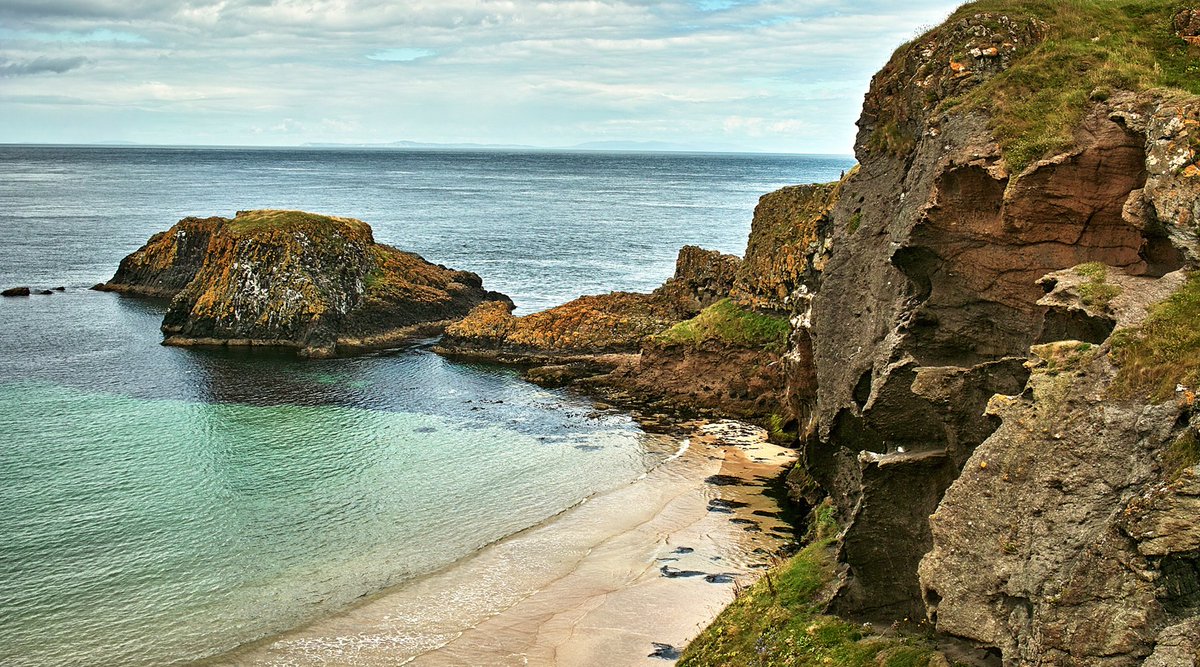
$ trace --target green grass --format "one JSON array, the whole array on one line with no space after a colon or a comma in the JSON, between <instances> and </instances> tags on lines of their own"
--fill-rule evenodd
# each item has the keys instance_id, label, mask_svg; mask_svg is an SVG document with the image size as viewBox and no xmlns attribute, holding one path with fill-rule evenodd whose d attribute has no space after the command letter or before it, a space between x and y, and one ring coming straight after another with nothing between
<instances>
[{"instance_id":1,"label":"green grass","mask_svg":"<svg viewBox=\"0 0 1200 667\"><path fill-rule=\"evenodd\" d=\"M1079 286L1081 300L1083 304L1105 307L1115 298L1120 295L1122 291L1120 287L1107 282L1107 267L1101 262L1091 262L1075 267L1074 272L1088 280Z\"/></svg>"},{"instance_id":2,"label":"green grass","mask_svg":"<svg viewBox=\"0 0 1200 667\"><path fill-rule=\"evenodd\" d=\"M354 236L370 233L370 228L360 221L293 210L256 210L252 211L239 211L237 216L228 223L228 228L238 234L247 234L278 229L292 229L297 228L327 231L335 231L341 235Z\"/></svg>"},{"instance_id":3,"label":"green grass","mask_svg":"<svg viewBox=\"0 0 1200 667\"><path fill-rule=\"evenodd\" d=\"M1200 95L1200 58L1174 33L1173 16L1185 4L1171 0L981 0L964 5L951 16L951 21L987 12L1005 14L1014 19L1038 18L1049 25L1045 40L1019 57L1012 66L952 103L987 110L991 115L992 129L1010 166L1015 172L1040 159L1072 147L1073 133L1091 104L1120 89L1134 91L1167 86ZM951 99L942 103L947 109Z\"/></svg>"},{"instance_id":4,"label":"green grass","mask_svg":"<svg viewBox=\"0 0 1200 667\"><path fill-rule=\"evenodd\" d=\"M1188 469L1200 463L1200 439L1193 430L1189 429L1173 442L1163 455L1164 468L1167 478L1173 481L1177 479Z\"/></svg>"},{"instance_id":5,"label":"green grass","mask_svg":"<svg viewBox=\"0 0 1200 667\"><path fill-rule=\"evenodd\" d=\"M1120 369L1113 385L1113 392L1119 396L1145 395L1156 401L1167 400L1173 396L1177 385L1181 384L1195 390L1200 380L1200 273L1194 273L1189 276L1184 285L1164 302L1154 307L1145 321L1136 328L1118 330L1113 336L1112 355Z\"/></svg>"},{"instance_id":6,"label":"green grass","mask_svg":"<svg viewBox=\"0 0 1200 667\"><path fill-rule=\"evenodd\" d=\"M773 568L751 587L743 591L686 649L679 663L680 667L780 667L784 666L843 667L926 667L936 653L922 637L883 637L866 635L859 624L821 613L813 597L832 580L835 565L831 545L836 530L832 506L827 503L814 512L809 534L814 540L796 555Z\"/></svg>"},{"instance_id":7,"label":"green grass","mask_svg":"<svg viewBox=\"0 0 1200 667\"><path fill-rule=\"evenodd\" d=\"M847 230L849 234L853 234L857 231L861 224L863 216L861 212L856 212L851 216L847 225Z\"/></svg>"},{"instance_id":8,"label":"green grass","mask_svg":"<svg viewBox=\"0 0 1200 667\"><path fill-rule=\"evenodd\" d=\"M787 318L759 313L742 308L729 299L723 299L704 309L696 317L677 324L654 337L657 341L669 344L689 344L697 346L708 340L717 340L728 344L746 347L782 350L786 344L790 326Z\"/></svg>"}]
</instances>

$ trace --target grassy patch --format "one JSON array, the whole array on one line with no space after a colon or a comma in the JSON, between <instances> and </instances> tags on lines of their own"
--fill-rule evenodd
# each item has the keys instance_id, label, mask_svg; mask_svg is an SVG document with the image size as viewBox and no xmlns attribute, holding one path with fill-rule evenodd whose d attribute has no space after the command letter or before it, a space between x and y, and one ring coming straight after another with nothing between
<instances>
[{"instance_id":1,"label":"grassy patch","mask_svg":"<svg viewBox=\"0 0 1200 667\"><path fill-rule=\"evenodd\" d=\"M1075 341L1059 341L1051 343L1036 345L1031 348L1031 352L1045 363L1036 367L1034 372L1043 372L1049 375L1057 375L1061 373L1078 371L1086 364L1092 360L1097 348L1090 343Z\"/></svg>"},{"instance_id":2,"label":"grassy patch","mask_svg":"<svg viewBox=\"0 0 1200 667\"><path fill-rule=\"evenodd\" d=\"M363 222L347 218L328 216L300 211L286 210L255 210L253 211L239 211L237 216L228 222L227 227L236 234L249 234L281 230L297 230L323 232L329 232L348 238L370 237L370 228Z\"/></svg>"},{"instance_id":3,"label":"grassy patch","mask_svg":"<svg viewBox=\"0 0 1200 667\"><path fill-rule=\"evenodd\" d=\"M869 137L868 146L873 150L881 150L896 155L902 155L912 150L916 144L916 138L907 130L897 123L893 121L876 128Z\"/></svg>"},{"instance_id":4,"label":"grassy patch","mask_svg":"<svg viewBox=\"0 0 1200 667\"><path fill-rule=\"evenodd\" d=\"M1089 279L1079 286L1082 304L1105 307L1122 292L1121 287L1107 282L1107 267L1101 262L1092 262L1077 266L1074 270L1076 274Z\"/></svg>"},{"instance_id":5,"label":"grassy patch","mask_svg":"<svg viewBox=\"0 0 1200 667\"><path fill-rule=\"evenodd\" d=\"M1178 478L1186 470L1200 463L1200 439L1193 430L1189 429L1182 434L1167 450L1163 457L1164 469L1168 478L1173 481Z\"/></svg>"},{"instance_id":6,"label":"grassy patch","mask_svg":"<svg viewBox=\"0 0 1200 667\"><path fill-rule=\"evenodd\" d=\"M861 212L856 212L851 216L847 226L847 230L849 234L853 234L857 231L861 224L863 216Z\"/></svg>"},{"instance_id":7,"label":"grassy patch","mask_svg":"<svg viewBox=\"0 0 1200 667\"><path fill-rule=\"evenodd\" d=\"M678 664L682 667L773 667L779 666L894 667L925 667L937 653L921 637L893 637L865 636L860 625L821 613L813 598L833 577L834 561L830 545L837 526L833 523L833 508L827 504L815 512L809 536L820 536L793 557L773 568L755 584L741 593L687 648Z\"/></svg>"},{"instance_id":8,"label":"grassy patch","mask_svg":"<svg viewBox=\"0 0 1200 667\"><path fill-rule=\"evenodd\" d=\"M655 337L658 341L670 344L687 344L698 345L709 340L717 340L730 344L746 347L782 350L786 344L790 326L787 318L763 314L742 308L729 299L724 299L702 310L696 317L677 324Z\"/></svg>"},{"instance_id":9,"label":"grassy patch","mask_svg":"<svg viewBox=\"0 0 1200 667\"><path fill-rule=\"evenodd\" d=\"M1174 0L981 0L963 6L950 17L952 21L986 12L1001 13L1015 19L1039 19L1049 25L1046 39L1015 61L1012 66L954 102L990 111L993 130L1012 169L1019 170L1036 160L1069 148L1073 143L1073 132L1091 104L1117 90L1140 90L1157 87L1174 87L1200 95L1200 60L1174 32L1172 17L1184 4Z\"/></svg>"},{"instance_id":10,"label":"grassy patch","mask_svg":"<svg viewBox=\"0 0 1200 667\"><path fill-rule=\"evenodd\" d=\"M1112 355L1120 368L1112 390L1120 396L1148 395L1152 400L1161 401L1173 397L1177 384L1195 388L1200 381L1200 304L1200 273L1192 273L1184 285L1164 302L1156 306L1141 326L1117 331L1113 336Z\"/></svg>"}]
</instances>

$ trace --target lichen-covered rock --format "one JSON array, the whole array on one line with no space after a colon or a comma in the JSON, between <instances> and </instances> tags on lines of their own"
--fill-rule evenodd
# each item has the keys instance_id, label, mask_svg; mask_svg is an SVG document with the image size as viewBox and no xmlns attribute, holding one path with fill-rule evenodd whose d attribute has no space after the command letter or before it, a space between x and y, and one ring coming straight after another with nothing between
<instances>
[{"instance_id":1,"label":"lichen-covered rock","mask_svg":"<svg viewBox=\"0 0 1200 667\"><path fill-rule=\"evenodd\" d=\"M740 258L686 245L679 253L675 275L662 286L650 294L622 292L585 296L548 310L519 317L513 315L511 305L491 303L481 305L461 321L448 328L437 350L446 354L484 358L513 363L557 363L602 355L637 352L643 340L693 316L705 306L729 294L741 263Z\"/></svg>"},{"instance_id":2,"label":"lichen-covered rock","mask_svg":"<svg viewBox=\"0 0 1200 667\"><path fill-rule=\"evenodd\" d=\"M439 328L484 301L509 302L505 296L484 290L478 275L434 265L416 255L374 242L370 227L361 221L294 211L243 211L233 218L185 218L166 232L154 235L146 245L123 260L114 278L99 289L141 295L172 298L162 325L168 345L264 345L294 347L307 356L321 356L389 346L411 336L418 329Z\"/></svg>"},{"instance_id":3,"label":"lichen-covered rock","mask_svg":"<svg viewBox=\"0 0 1200 667\"><path fill-rule=\"evenodd\" d=\"M660 294L615 292L603 295L585 296L548 310L519 317L513 316L511 305L500 303L485 303L474 309L462 320L448 327L437 349L444 354L484 358L513 363L561 363L569 359L636 351L644 339L669 327L692 313L686 305Z\"/></svg>"},{"instance_id":4,"label":"lichen-covered rock","mask_svg":"<svg viewBox=\"0 0 1200 667\"><path fill-rule=\"evenodd\" d=\"M838 197L840 182L786 187L762 196L755 210L744 259L731 295L739 302L750 307L787 311L791 295L803 286L813 289L828 253L830 240L829 213Z\"/></svg>"}]
</instances>

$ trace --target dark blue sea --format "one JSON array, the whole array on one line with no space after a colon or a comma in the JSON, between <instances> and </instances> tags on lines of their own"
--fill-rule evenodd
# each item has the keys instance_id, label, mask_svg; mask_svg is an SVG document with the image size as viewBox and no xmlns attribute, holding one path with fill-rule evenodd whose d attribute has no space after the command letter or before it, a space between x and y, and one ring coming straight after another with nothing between
<instances>
[{"instance_id":1,"label":"dark blue sea","mask_svg":"<svg viewBox=\"0 0 1200 667\"><path fill-rule=\"evenodd\" d=\"M245 209L286 208L359 218L372 225L377 240L483 276L486 287L508 293L527 314L587 293L653 289L672 273L676 251L686 243L741 254L758 196L785 185L833 180L853 164L849 157L781 155L55 147L0 146L0 286L66 287L65 293L0 300L0 665L169 665L211 656L337 611L364 597L448 564L600 492L630 482L674 452L674 443L643 433L625 414L597 411L587 399L526 384L513 370L450 362L431 353L427 343L368 357L312 361L277 353L223 352L161 347L158 327L165 304L87 290L111 276L121 258L184 216L226 215Z\"/></svg>"}]
</instances>

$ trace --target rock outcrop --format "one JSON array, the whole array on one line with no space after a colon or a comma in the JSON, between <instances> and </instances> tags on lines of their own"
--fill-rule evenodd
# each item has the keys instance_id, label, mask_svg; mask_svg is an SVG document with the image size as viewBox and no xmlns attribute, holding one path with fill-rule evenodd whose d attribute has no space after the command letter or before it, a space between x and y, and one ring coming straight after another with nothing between
<instances>
[{"instance_id":1,"label":"rock outcrop","mask_svg":"<svg viewBox=\"0 0 1200 667\"><path fill-rule=\"evenodd\" d=\"M1151 554L1122 517L1134 499L1165 487L1156 462L1189 422L1177 406L1134 396L1110 403L1104 390L1118 363L1109 357L1112 337L1182 281L1180 269L1195 266L1200 199L1200 101L1178 90L1098 91L1081 111L1067 148L1026 160L997 137L996 106L963 103L977 87L1017 85L1000 76L1039 50L1056 26L1024 14L970 13L970 7L899 51L875 78L865 100L855 152L861 165L804 214L816 221L801 271L761 253L770 280L749 294L786 292L793 317L785 402L803 445L802 460L790 476L794 496L810 505L825 495L833 501L843 530L837 549L845 577L828 610L855 618L886 623L929 616L941 631L994 648L1008 664L1127 664L1176 651L1200 604L1193 553L1182 540L1169 554ZM1060 347L1090 350L1078 376L1046 373L1045 362L1029 362ZM1170 508L1188 507L1190 485L1174 481ZM1185 523L1173 509L1149 522L1157 526Z\"/></svg>"},{"instance_id":2,"label":"rock outcrop","mask_svg":"<svg viewBox=\"0 0 1200 667\"><path fill-rule=\"evenodd\" d=\"M587 362L613 365L619 360L611 355L637 352L645 339L695 315L704 307L729 293L740 266L740 258L685 245L678 255L675 275L652 293L615 292L603 295L585 296L548 310L519 317L512 315L512 304L489 303L479 306L465 318L447 329L437 350L448 355L511 363L538 365Z\"/></svg>"},{"instance_id":3,"label":"rock outcrop","mask_svg":"<svg viewBox=\"0 0 1200 667\"><path fill-rule=\"evenodd\" d=\"M542 312L518 317L504 304L483 304L448 329L436 350L445 355L529 366L527 378L551 386L582 382L612 400L652 406L654 411L707 412L780 424L785 366L781 363L786 327L785 304L777 297L803 273L813 240L821 203L829 199L829 189L800 187L765 196L755 215L755 234L772 238L754 246L752 269L741 258L686 245L679 253L674 276L650 294L618 292L581 298ZM772 265L770 245L787 240L793 256Z\"/></svg>"},{"instance_id":4,"label":"rock outcrop","mask_svg":"<svg viewBox=\"0 0 1200 667\"><path fill-rule=\"evenodd\" d=\"M305 356L325 356L391 346L419 332L434 333L485 301L511 305L506 296L484 290L478 275L431 264L415 254L375 243L370 226L361 221L294 211L240 211L235 218L187 218L151 238L145 246L123 259L113 279L97 289L171 299L162 327L168 345L264 345L296 348Z\"/></svg>"}]
</instances>

